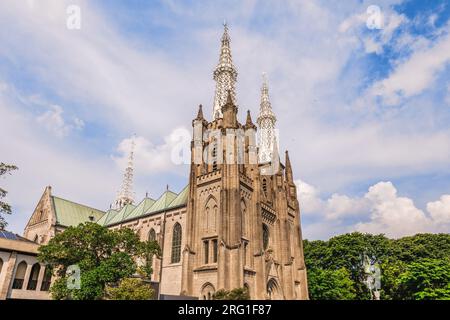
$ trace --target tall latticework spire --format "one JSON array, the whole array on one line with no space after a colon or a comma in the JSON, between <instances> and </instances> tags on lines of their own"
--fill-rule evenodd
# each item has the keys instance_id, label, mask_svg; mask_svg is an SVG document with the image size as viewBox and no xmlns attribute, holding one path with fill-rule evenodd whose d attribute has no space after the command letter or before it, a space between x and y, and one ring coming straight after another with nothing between
<instances>
[{"instance_id":1,"label":"tall latticework spire","mask_svg":"<svg viewBox=\"0 0 450 320\"><path fill-rule=\"evenodd\" d=\"M263 83L261 91L261 95L260 112L257 121L259 128L259 163L266 163L271 161L273 152L277 145L275 139L276 139L275 132L275 128L276 118L274 113L273 113L269 97L269 93L267 77L265 73L263 73Z\"/></svg>"},{"instance_id":2,"label":"tall latticework spire","mask_svg":"<svg viewBox=\"0 0 450 320\"><path fill-rule=\"evenodd\" d=\"M233 64L230 45L230 38L228 32L228 27L226 23L224 23L224 32L221 41L221 49L219 62L213 74L216 84L213 111L213 119L222 118L222 114L221 109L223 105L225 105L228 93L230 90L233 103L236 104L235 84L237 80L237 71Z\"/></svg>"},{"instance_id":3,"label":"tall latticework spire","mask_svg":"<svg viewBox=\"0 0 450 320\"><path fill-rule=\"evenodd\" d=\"M130 154L129 155L128 162L123 178L122 186L120 191L115 202L115 208L120 209L126 205L134 203L133 190L133 163L134 157L135 137L133 136L131 144Z\"/></svg>"}]
</instances>

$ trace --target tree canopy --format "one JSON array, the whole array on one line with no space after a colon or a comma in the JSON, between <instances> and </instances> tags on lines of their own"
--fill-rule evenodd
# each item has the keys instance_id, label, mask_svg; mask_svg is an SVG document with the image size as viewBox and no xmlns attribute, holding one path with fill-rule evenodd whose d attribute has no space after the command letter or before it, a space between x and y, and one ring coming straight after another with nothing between
<instances>
[{"instance_id":1,"label":"tree canopy","mask_svg":"<svg viewBox=\"0 0 450 320\"><path fill-rule=\"evenodd\" d=\"M334 237L326 241L304 241L304 248L305 260L308 271L308 280L311 299L371 299L366 283L367 275L364 270L363 257L367 256L372 263L379 263L381 274L381 299L449 299L448 294L450 279L449 263L450 255L450 234L420 234L399 239L389 239L382 235L363 234L355 232Z\"/></svg>"},{"instance_id":2,"label":"tree canopy","mask_svg":"<svg viewBox=\"0 0 450 320\"><path fill-rule=\"evenodd\" d=\"M147 241L141 242L138 237L131 229L125 228L117 230L110 230L95 223L88 222L75 227L70 227L50 240L48 244L40 247L38 257L39 261L46 264L54 271L58 278L50 288L53 299L68 299L85 300L102 299L106 297L106 285L119 285L122 279L128 278L138 273L145 278L151 276L151 258L155 255L160 256L160 249L157 241ZM80 288L67 287L67 284L73 279L74 275L70 275L66 272L73 266L79 268Z\"/></svg>"}]
</instances>

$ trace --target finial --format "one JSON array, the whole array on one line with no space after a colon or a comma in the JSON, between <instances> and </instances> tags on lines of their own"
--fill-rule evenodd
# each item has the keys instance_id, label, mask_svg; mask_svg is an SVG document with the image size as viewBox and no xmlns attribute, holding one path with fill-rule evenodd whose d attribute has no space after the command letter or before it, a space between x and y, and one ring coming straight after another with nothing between
<instances>
[{"instance_id":1,"label":"finial","mask_svg":"<svg viewBox=\"0 0 450 320\"><path fill-rule=\"evenodd\" d=\"M200 120L204 119L203 114L202 108L202 104L200 104L199 107L197 117L197 118L195 119Z\"/></svg>"},{"instance_id":2,"label":"finial","mask_svg":"<svg viewBox=\"0 0 450 320\"><path fill-rule=\"evenodd\" d=\"M246 120L245 129L251 129L249 128L256 129L256 125L253 122L251 117L251 113L249 109L247 112L247 116Z\"/></svg>"},{"instance_id":3,"label":"finial","mask_svg":"<svg viewBox=\"0 0 450 320\"><path fill-rule=\"evenodd\" d=\"M148 192L147 190L145 197L148 198Z\"/></svg>"}]
</instances>

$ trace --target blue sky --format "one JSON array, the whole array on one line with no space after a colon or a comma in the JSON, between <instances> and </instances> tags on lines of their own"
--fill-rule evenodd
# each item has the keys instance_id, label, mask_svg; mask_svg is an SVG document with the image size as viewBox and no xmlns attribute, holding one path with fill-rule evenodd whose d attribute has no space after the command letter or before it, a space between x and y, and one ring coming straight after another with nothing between
<instances>
[{"instance_id":1,"label":"blue sky","mask_svg":"<svg viewBox=\"0 0 450 320\"><path fill-rule=\"evenodd\" d=\"M258 112L262 71L268 73L272 106L277 116L282 150L289 149L299 190L304 236L311 239L324 239L336 234L357 230L397 237L420 232L448 232L450 228L450 13L448 1L321 1L317 0L291 1L112 1L7 0L0 3L0 161L18 164L20 170L0 181L9 192L8 199L15 212L7 218L11 230L21 233L45 186L52 185L54 194L101 209L107 209L119 189L131 135L137 134L135 187L136 199L142 198L146 193L158 198L168 184L175 191L180 191L187 181L188 166L173 164L170 153L180 142L179 133L190 132L191 119L195 116L198 104L202 103L207 117L211 116L214 88L212 72L217 62L223 20L229 23L234 63L238 70L237 98L240 118L244 120L246 110L250 109L255 119ZM81 8L81 30L70 30L66 27L68 6L74 4ZM369 29L367 8L372 5L379 6L382 20L379 29Z\"/></svg>"}]
</instances>

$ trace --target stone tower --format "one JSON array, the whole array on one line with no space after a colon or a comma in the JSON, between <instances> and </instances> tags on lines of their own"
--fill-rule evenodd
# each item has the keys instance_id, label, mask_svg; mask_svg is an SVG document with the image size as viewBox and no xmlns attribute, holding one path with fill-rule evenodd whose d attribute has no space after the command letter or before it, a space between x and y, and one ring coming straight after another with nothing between
<instances>
[{"instance_id":1,"label":"stone tower","mask_svg":"<svg viewBox=\"0 0 450 320\"><path fill-rule=\"evenodd\" d=\"M213 108L213 121L205 120L201 104L197 116L193 121L193 138L191 144L191 162L186 221L186 241L182 253L182 273L181 294L200 297L200 299L210 299L214 292L221 289L247 288L252 299L308 299L306 271L304 264L299 206L289 157L286 151L285 165L279 163L279 156L274 141L270 161L259 162L256 129L248 110L245 124L238 122L238 111L234 90L235 76L232 80L233 89L227 88L225 102L221 105L219 114L216 102L224 99L217 99L217 87L222 88L220 83L216 83L216 97ZM230 42L226 24L221 46L227 46L220 53L231 56ZM263 83L264 106L268 103L267 82ZM214 74L216 81L222 81L220 75L216 75L217 69ZM227 69L229 75L238 75Z\"/></svg>"}]
</instances>

